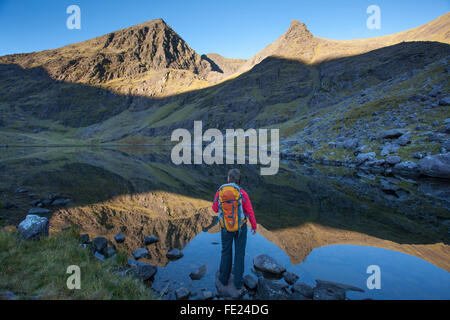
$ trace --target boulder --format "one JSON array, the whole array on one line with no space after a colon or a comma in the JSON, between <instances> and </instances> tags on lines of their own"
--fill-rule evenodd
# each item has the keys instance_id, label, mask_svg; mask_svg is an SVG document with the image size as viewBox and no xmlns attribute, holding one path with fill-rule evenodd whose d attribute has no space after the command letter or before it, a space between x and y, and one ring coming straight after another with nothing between
<instances>
[{"instance_id":1,"label":"boulder","mask_svg":"<svg viewBox=\"0 0 450 320\"><path fill-rule=\"evenodd\" d=\"M281 275L282 273L286 271L286 268L277 262L276 260L269 256L265 254L262 254L257 256L253 259L253 263L255 268L265 272L272 273L277 275Z\"/></svg>"},{"instance_id":2,"label":"boulder","mask_svg":"<svg viewBox=\"0 0 450 320\"><path fill-rule=\"evenodd\" d=\"M396 139L403 135L406 131L403 129L390 129L380 134L379 138L382 139Z\"/></svg>"},{"instance_id":3,"label":"boulder","mask_svg":"<svg viewBox=\"0 0 450 320\"><path fill-rule=\"evenodd\" d=\"M291 285L295 283L299 278L299 276L294 273L287 271L282 274L283 276L283 278L287 283Z\"/></svg>"},{"instance_id":4,"label":"boulder","mask_svg":"<svg viewBox=\"0 0 450 320\"><path fill-rule=\"evenodd\" d=\"M386 159L386 163L390 165L394 165L401 162L401 158L398 156L391 156L387 158Z\"/></svg>"},{"instance_id":5,"label":"boulder","mask_svg":"<svg viewBox=\"0 0 450 320\"><path fill-rule=\"evenodd\" d=\"M47 218L36 215L27 215L25 220L24 220L19 224L18 229L20 236L25 240L38 240L43 237L48 237L49 233L49 222Z\"/></svg>"},{"instance_id":6,"label":"boulder","mask_svg":"<svg viewBox=\"0 0 450 320\"><path fill-rule=\"evenodd\" d=\"M92 243L94 251L99 253L103 254L104 249L106 248L108 244L108 240L106 238L102 237L97 237L93 239Z\"/></svg>"},{"instance_id":7,"label":"boulder","mask_svg":"<svg viewBox=\"0 0 450 320\"><path fill-rule=\"evenodd\" d=\"M243 279L244 279L244 284L247 288L251 290L255 290L257 286L257 279L252 275L248 274L246 275L245 275Z\"/></svg>"},{"instance_id":8,"label":"boulder","mask_svg":"<svg viewBox=\"0 0 450 320\"><path fill-rule=\"evenodd\" d=\"M132 255L136 260L137 258L137 260L146 256L150 253L149 252L147 249L143 248L140 248L138 249L133 252L132 251Z\"/></svg>"},{"instance_id":9,"label":"boulder","mask_svg":"<svg viewBox=\"0 0 450 320\"><path fill-rule=\"evenodd\" d=\"M401 162L394 165L392 172L397 175L411 177L416 177L420 175L420 172L417 164L411 161L404 161L406 162Z\"/></svg>"},{"instance_id":10,"label":"boulder","mask_svg":"<svg viewBox=\"0 0 450 320\"><path fill-rule=\"evenodd\" d=\"M174 249L173 249L166 254L166 257L172 260L178 259L184 256L182 252L178 249L176 248Z\"/></svg>"},{"instance_id":11,"label":"boulder","mask_svg":"<svg viewBox=\"0 0 450 320\"><path fill-rule=\"evenodd\" d=\"M418 161L418 169L422 175L424 175L432 177L450 179L450 152L443 154L439 154L426 157Z\"/></svg>"},{"instance_id":12,"label":"boulder","mask_svg":"<svg viewBox=\"0 0 450 320\"><path fill-rule=\"evenodd\" d=\"M120 233L116 234L114 237L114 241L115 239L116 243L123 243L125 241L125 237Z\"/></svg>"},{"instance_id":13,"label":"boulder","mask_svg":"<svg viewBox=\"0 0 450 320\"><path fill-rule=\"evenodd\" d=\"M411 143L411 135L408 133L406 133L399 137L397 141L396 142L401 146L405 146Z\"/></svg>"},{"instance_id":14,"label":"boulder","mask_svg":"<svg viewBox=\"0 0 450 320\"><path fill-rule=\"evenodd\" d=\"M200 280L206 273L207 269L206 265L203 265L198 268L190 273L189 275L192 280Z\"/></svg>"},{"instance_id":15,"label":"boulder","mask_svg":"<svg viewBox=\"0 0 450 320\"><path fill-rule=\"evenodd\" d=\"M356 158L357 163L360 164L361 164L367 161L371 161L376 159L376 153L374 152L368 152L370 153L365 153L359 154Z\"/></svg>"},{"instance_id":16,"label":"boulder","mask_svg":"<svg viewBox=\"0 0 450 320\"><path fill-rule=\"evenodd\" d=\"M271 280L260 277L258 280L257 291L257 295L258 299L267 300L285 300L289 298L289 295L287 291L287 285L283 283L276 281Z\"/></svg>"},{"instance_id":17,"label":"boulder","mask_svg":"<svg viewBox=\"0 0 450 320\"><path fill-rule=\"evenodd\" d=\"M150 236L146 236L144 239L144 244L146 245L150 245L150 244L158 242L159 240L157 236L152 235Z\"/></svg>"},{"instance_id":18,"label":"boulder","mask_svg":"<svg viewBox=\"0 0 450 320\"><path fill-rule=\"evenodd\" d=\"M399 150L399 145L394 143L386 143L382 148L382 149L380 153L381 156L386 156Z\"/></svg>"}]
</instances>

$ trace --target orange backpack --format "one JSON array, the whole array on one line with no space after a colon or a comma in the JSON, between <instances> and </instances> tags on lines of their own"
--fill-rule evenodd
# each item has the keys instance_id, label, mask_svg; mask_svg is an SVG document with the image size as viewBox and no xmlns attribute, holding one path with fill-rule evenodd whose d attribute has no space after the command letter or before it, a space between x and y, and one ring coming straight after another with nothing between
<instances>
[{"instance_id":1,"label":"orange backpack","mask_svg":"<svg viewBox=\"0 0 450 320\"><path fill-rule=\"evenodd\" d=\"M219 203L219 220L222 228L225 228L227 231L232 232L238 231L241 226L246 223L246 219L243 212L242 203L243 199L240 188L239 186L233 183L229 183L221 186L218 191L219 193L218 199Z\"/></svg>"}]
</instances>

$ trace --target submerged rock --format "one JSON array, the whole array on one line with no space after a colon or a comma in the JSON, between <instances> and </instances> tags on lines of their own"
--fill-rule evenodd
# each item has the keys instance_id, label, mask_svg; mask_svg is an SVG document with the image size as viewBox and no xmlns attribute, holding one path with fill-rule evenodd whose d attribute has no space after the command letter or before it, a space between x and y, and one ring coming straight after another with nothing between
<instances>
[{"instance_id":1,"label":"submerged rock","mask_svg":"<svg viewBox=\"0 0 450 320\"><path fill-rule=\"evenodd\" d=\"M193 280L200 280L206 273L207 269L206 265L203 265L201 266L189 274L190 278Z\"/></svg>"},{"instance_id":2,"label":"submerged rock","mask_svg":"<svg viewBox=\"0 0 450 320\"><path fill-rule=\"evenodd\" d=\"M25 220L24 220L19 224L18 229L20 236L25 240L38 240L43 237L48 237L49 233L49 222L47 218L36 215L27 215Z\"/></svg>"},{"instance_id":3,"label":"submerged rock","mask_svg":"<svg viewBox=\"0 0 450 320\"><path fill-rule=\"evenodd\" d=\"M191 293L189 289L182 287L184 288L180 288L175 291L176 299L179 300L184 300L188 299Z\"/></svg>"}]
</instances>

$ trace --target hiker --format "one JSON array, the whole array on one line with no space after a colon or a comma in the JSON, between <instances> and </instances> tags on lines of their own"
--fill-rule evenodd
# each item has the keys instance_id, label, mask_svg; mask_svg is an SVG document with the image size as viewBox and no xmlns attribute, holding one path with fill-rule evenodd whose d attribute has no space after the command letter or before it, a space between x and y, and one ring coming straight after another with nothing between
<instances>
[{"instance_id":1,"label":"hiker","mask_svg":"<svg viewBox=\"0 0 450 320\"><path fill-rule=\"evenodd\" d=\"M254 212L248 194L239 186L241 182L241 175L239 169L231 169L228 173L228 183L221 186L216 193L212 207L214 212L219 213L218 217L220 222L221 230L221 238L222 242L221 259L219 271L219 280L225 286L227 286L231 271L232 265L232 246L234 240L235 248L235 253L233 273L234 277L234 285L239 291L242 287L243 283L244 261L247 233L247 217L250 222L252 235L256 234L257 224L255 219Z\"/></svg>"}]
</instances>

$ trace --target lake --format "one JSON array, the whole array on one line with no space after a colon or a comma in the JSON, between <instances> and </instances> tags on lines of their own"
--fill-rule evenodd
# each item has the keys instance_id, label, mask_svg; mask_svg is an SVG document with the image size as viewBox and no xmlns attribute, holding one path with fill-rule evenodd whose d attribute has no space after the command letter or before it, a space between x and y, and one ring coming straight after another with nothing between
<instances>
[{"instance_id":1,"label":"lake","mask_svg":"<svg viewBox=\"0 0 450 320\"><path fill-rule=\"evenodd\" d=\"M249 193L258 223L258 233L253 236L249 232L245 259L245 273L254 273L252 259L259 254L268 254L300 277L300 281L313 285L317 279L346 283L365 289L364 293L348 292L348 299L450 299L449 196L450 187L447 181L427 180L412 180L395 177L384 177L342 168L327 167L282 161L278 175L261 177L258 166L238 165L243 175L242 187ZM214 214L210 209L211 202L218 187L225 182L229 166L186 165L176 166L170 162L170 150L162 147L135 147L124 146L106 148L66 147L6 148L1 150L0 163L1 202L12 201L19 206L7 213L7 224L16 225L25 217L32 200L45 198L50 194L59 193L71 199L70 203L48 215L52 232L57 232L64 226L75 224L92 237L103 236L112 241L118 231L124 234L126 242L115 246L129 253L143 246L143 236L157 235L160 241L147 247L150 253L148 257L141 260L159 267L152 287L158 290L186 286L197 292L204 288L214 291L214 276L220 260L220 235ZM366 285L369 265L378 265L381 271L381 289L369 290ZM204 263L207 267L207 274L200 280L191 281L189 273ZM173 247L182 250L184 257L172 262L164 255ZM20 187L30 189L29 194L19 194L14 191ZM173 289L168 297L173 297Z\"/></svg>"}]
</instances>

